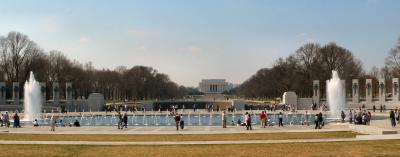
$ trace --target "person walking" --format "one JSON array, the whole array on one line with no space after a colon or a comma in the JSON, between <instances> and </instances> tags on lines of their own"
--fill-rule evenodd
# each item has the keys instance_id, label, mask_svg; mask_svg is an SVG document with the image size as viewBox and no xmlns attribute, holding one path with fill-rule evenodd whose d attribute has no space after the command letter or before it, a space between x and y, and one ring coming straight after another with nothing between
<instances>
[{"instance_id":1,"label":"person walking","mask_svg":"<svg viewBox=\"0 0 400 157\"><path fill-rule=\"evenodd\" d=\"M341 111L341 119L343 124L345 122L345 118L346 116L344 112L345 111Z\"/></svg>"},{"instance_id":2,"label":"person walking","mask_svg":"<svg viewBox=\"0 0 400 157\"><path fill-rule=\"evenodd\" d=\"M319 129L323 129L322 128L324 125L323 116L321 111L318 115L318 119Z\"/></svg>"},{"instance_id":3,"label":"person walking","mask_svg":"<svg viewBox=\"0 0 400 157\"><path fill-rule=\"evenodd\" d=\"M279 122L278 127L283 127L283 115L281 111L278 116L278 120Z\"/></svg>"},{"instance_id":4,"label":"person walking","mask_svg":"<svg viewBox=\"0 0 400 157\"><path fill-rule=\"evenodd\" d=\"M123 129L123 123L122 125L123 121L123 117L121 113L120 112L119 110L118 112L118 129L122 129L121 130Z\"/></svg>"},{"instance_id":5,"label":"person walking","mask_svg":"<svg viewBox=\"0 0 400 157\"><path fill-rule=\"evenodd\" d=\"M225 111L223 111L221 116L222 118L222 126L223 128L227 128L227 124L225 123L227 123L227 119Z\"/></svg>"},{"instance_id":6,"label":"person walking","mask_svg":"<svg viewBox=\"0 0 400 157\"><path fill-rule=\"evenodd\" d=\"M175 119L174 117L176 125L176 129L178 132L179 128L180 121L181 119L180 117L177 112L175 115Z\"/></svg>"},{"instance_id":7,"label":"person walking","mask_svg":"<svg viewBox=\"0 0 400 157\"><path fill-rule=\"evenodd\" d=\"M391 110L389 116L389 117L391 121L391 125L393 128L397 126L396 125L395 114L393 110Z\"/></svg>"},{"instance_id":8,"label":"person walking","mask_svg":"<svg viewBox=\"0 0 400 157\"><path fill-rule=\"evenodd\" d=\"M14 123L13 124L13 128L20 128L20 119L16 111L13 117Z\"/></svg>"},{"instance_id":9,"label":"person walking","mask_svg":"<svg viewBox=\"0 0 400 157\"><path fill-rule=\"evenodd\" d=\"M124 113L123 119L124 127L127 128L128 120L127 113Z\"/></svg>"},{"instance_id":10,"label":"person walking","mask_svg":"<svg viewBox=\"0 0 400 157\"><path fill-rule=\"evenodd\" d=\"M180 120L179 124L181 129L183 130L184 128L184 121L182 113L180 116Z\"/></svg>"},{"instance_id":11,"label":"person walking","mask_svg":"<svg viewBox=\"0 0 400 157\"><path fill-rule=\"evenodd\" d=\"M55 131L56 119L55 115L53 113L50 119L50 121L51 131L55 132L53 131Z\"/></svg>"},{"instance_id":12,"label":"person walking","mask_svg":"<svg viewBox=\"0 0 400 157\"><path fill-rule=\"evenodd\" d=\"M9 118L10 118L8 113L7 111L4 115L3 122L4 120L5 127L9 128L10 127L10 123Z\"/></svg>"},{"instance_id":13,"label":"person walking","mask_svg":"<svg viewBox=\"0 0 400 157\"><path fill-rule=\"evenodd\" d=\"M247 111L245 115L246 129L248 130L252 130L251 121L251 116Z\"/></svg>"},{"instance_id":14,"label":"person walking","mask_svg":"<svg viewBox=\"0 0 400 157\"><path fill-rule=\"evenodd\" d=\"M264 128L266 127L266 116L265 111L262 111L259 116L260 116L261 127Z\"/></svg>"}]
</instances>

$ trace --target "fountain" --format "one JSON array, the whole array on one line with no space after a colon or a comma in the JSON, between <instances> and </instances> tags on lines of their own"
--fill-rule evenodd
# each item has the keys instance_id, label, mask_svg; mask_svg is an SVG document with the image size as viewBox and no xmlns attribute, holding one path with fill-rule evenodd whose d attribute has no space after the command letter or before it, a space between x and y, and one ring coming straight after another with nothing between
<instances>
[{"instance_id":1,"label":"fountain","mask_svg":"<svg viewBox=\"0 0 400 157\"><path fill-rule=\"evenodd\" d=\"M331 113L331 117L337 118L341 117L340 116L341 111L345 109L345 97L344 86L341 80L340 79L337 71L332 71L332 76L331 80L328 80L327 83L327 96L329 108Z\"/></svg>"},{"instance_id":2,"label":"fountain","mask_svg":"<svg viewBox=\"0 0 400 157\"><path fill-rule=\"evenodd\" d=\"M41 94L41 90L40 92L41 87L39 83L35 80L33 72L31 70L29 80L26 81L24 87L24 116L23 121L32 121L39 118L42 109Z\"/></svg>"}]
</instances>

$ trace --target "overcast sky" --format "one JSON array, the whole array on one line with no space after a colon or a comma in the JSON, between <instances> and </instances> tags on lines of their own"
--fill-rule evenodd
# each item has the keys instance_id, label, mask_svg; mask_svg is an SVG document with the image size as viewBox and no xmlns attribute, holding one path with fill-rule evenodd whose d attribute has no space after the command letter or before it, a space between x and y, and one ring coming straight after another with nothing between
<instances>
[{"instance_id":1,"label":"overcast sky","mask_svg":"<svg viewBox=\"0 0 400 157\"><path fill-rule=\"evenodd\" d=\"M233 83L240 83L244 81L261 68L270 67L278 57L286 57L306 42L317 42L323 44L332 41L351 50L363 63L365 69L369 70L373 66L382 66L390 48L394 46L400 35L400 0L278 0L274 1L270 0L164 0L123 1L97 0L26 0L12 0L0 2L0 35L5 35L10 31L18 31L26 34L46 51L55 49L64 52L69 58L84 62L92 61L94 66L99 69L106 68L113 69L120 64L128 67L139 65L151 66L160 72L168 74L172 80L182 85L191 86L197 86L200 79L213 78L224 78Z\"/></svg>"}]
</instances>

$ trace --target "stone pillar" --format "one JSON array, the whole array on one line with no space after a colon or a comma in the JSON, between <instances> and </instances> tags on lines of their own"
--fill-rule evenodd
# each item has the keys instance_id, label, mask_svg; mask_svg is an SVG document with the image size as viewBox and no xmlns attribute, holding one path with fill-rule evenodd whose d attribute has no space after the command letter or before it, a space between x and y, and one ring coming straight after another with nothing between
<instances>
[{"instance_id":1,"label":"stone pillar","mask_svg":"<svg viewBox=\"0 0 400 157\"><path fill-rule=\"evenodd\" d=\"M379 79L379 101L381 102L385 102L386 100L386 87L385 80L383 79Z\"/></svg>"},{"instance_id":2,"label":"stone pillar","mask_svg":"<svg viewBox=\"0 0 400 157\"><path fill-rule=\"evenodd\" d=\"M399 78L393 78L392 81L392 93L393 97L392 101L397 102L399 101Z\"/></svg>"},{"instance_id":3,"label":"stone pillar","mask_svg":"<svg viewBox=\"0 0 400 157\"><path fill-rule=\"evenodd\" d=\"M357 79L353 79L352 82L352 102L355 103L359 103L359 80Z\"/></svg>"},{"instance_id":4,"label":"stone pillar","mask_svg":"<svg viewBox=\"0 0 400 157\"><path fill-rule=\"evenodd\" d=\"M5 82L0 82L0 105L5 105L6 103L6 86Z\"/></svg>"},{"instance_id":5,"label":"stone pillar","mask_svg":"<svg viewBox=\"0 0 400 157\"><path fill-rule=\"evenodd\" d=\"M341 80L341 83L343 88L343 92L345 95L345 101L347 104L347 97L346 88L346 84L345 80Z\"/></svg>"},{"instance_id":6,"label":"stone pillar","mask_svg":"<svg viewBox=\"0 0 400 157\"><path fill-rule=\"evenodd\" d=\"M42 99L42 104L45 105L47 100L46 97L46 83L42 82L40 82L41 91Z\"/></svg>"},{"instance_id":7,"label":"stone pillar","mask_svg":"<svg viewBox=\"0 0 400 157\"><path fill-rule=\"evenodd\" d=\"M373 92L372 79L366 79L366 83L365 88L366 90L365 94L366 92L366 102L367 104L372 103L373 99Z\"/></svg>"},{"instance_id":8,"label":"stone pillar","mask_svg":"<svg viewBox=\"0 0 400 157\"><path fill-rule=\"evenodd\" d=\"M19 100L20 98L19 94L20 90L19 82L13 82L13 84L12 88L13 94L12 93L13 97L13 103L14 105L18 105L20 104Z\"/></svg>"},{"instance_id":9,"label":"stone pillar","mask_svg":"<svg viewBox=\"0 0 400 157\"><path fill-rule=\"evenodd\" d=\"M60 93L59 95L60 91L59 84L58 82L53 82L53 105L55 106L59 106L59 101L60 99L59 97Z\"/></svg>"},{"instance_id":10,"label":"stone pillar","mask_svg":"<svg viewBox=\"0 0 400 157\"><path fill-rule=\"evenodd\" d=\"M65 97L67 102L70 101L72 101L72 94L73 90L72 87L72 83L71 82L67 82L66 85L66 93L65 91L66 96Z\"/></svg>"},{"instance_id":11,"label":"stone pillar","mask_svg":"<svg viewBox=\"0 0 400 157\"><path fill-rule=\"evenodd\" d=\"M313 80L313 102L319 104L320 102L320 81L318 80Z\"/></svg>"},{"instance_id":12,"label":"stone pillar","mask_svg":"<svg viewBox=\"0 0 400 157\"><path fill-rule=\"evenodd\" d=\"M72 104L72 92L73 94L72 84L71 82L67 82L66 84L65 93L66 103L64 107L63 105L64 110L66 110L70 108L71 108Z\"/></svg>"}]
</instances>

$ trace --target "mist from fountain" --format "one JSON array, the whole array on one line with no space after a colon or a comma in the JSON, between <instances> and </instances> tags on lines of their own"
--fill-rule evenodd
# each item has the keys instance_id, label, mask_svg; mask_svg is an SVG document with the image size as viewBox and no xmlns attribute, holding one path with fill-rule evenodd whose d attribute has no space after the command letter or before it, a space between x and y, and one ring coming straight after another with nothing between
<instances>
[{"instance_id":1,"label":"mist from fountain","mask_svg":"<svg viewBox=\"0 0 400 157\"><path fill-rule=\"evenodd\" d=\"M32 121L40 118L41 110L42 110L41 89L40 83L35 80L33 72L31 70L29 78L25 83L24 88L24 116L23 121Z\"/></svg>"},{"instance_id":2,"label":"mist from fountain","mask_svg":"<svg viewBox=\"0 0 400 157\"><path fill-rule=\"evenodd\" d=\"M331 117L338 118L340 117L341 111L343 111L345 108L346 103L345 98L344 86L341 80L337 71L332 71L332 76L331 80L328 80L327 83L327 95L328 103L331 115Z\"/></svg>"}]
</instances>

